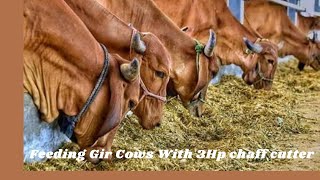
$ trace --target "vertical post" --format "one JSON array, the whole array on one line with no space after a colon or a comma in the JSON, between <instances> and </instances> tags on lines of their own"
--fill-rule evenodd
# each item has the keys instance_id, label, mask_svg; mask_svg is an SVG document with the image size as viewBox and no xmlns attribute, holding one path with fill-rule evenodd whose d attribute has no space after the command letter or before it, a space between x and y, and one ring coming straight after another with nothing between
<instances>
[{"instance_id":1,"label":"vertical post","mask_svg":"<svg viewBox=\"0 0 320 180\"><path fill-rule=\"evenodd\" d=\"M244 22L244 0L240 0L240 23L243 24Z\"/></svg>"},{"instance_id":2,"label":"vertical post","mask_svg":"<svg viewBox=\"0 0 320 180\"><path fill-rule=\"evenodd\" d=\"M242 23L243 25L244 19L244 1L242 0L229 0L225 2L228 2L228 5L230 10L234 17L236 17L238 21Z\"/></svg>"},{"instance_id":3,"label":"vertical post","mask_svg":"<svg viewBox=\"0 0 320 180\"><path fill-rule=\"evenodd\" d=\"M314 6L315 4L314 8L315 13L316 12L320 12L320 0L315 0Z\"/></svg>"},{"instance_id":4,"label":"vertical post","mask_svg":"<svg viewBox=\"0 0 320 180\"><path fill-rule=\"evenodd\" d=\"M296 25L298 24L297 11L295 9L288 7L287 8L287 13L292 22ZM298 5L297 2L298 4L298 0L289 0L289 4L290 3Z\"/></svg>"}]
</instances>

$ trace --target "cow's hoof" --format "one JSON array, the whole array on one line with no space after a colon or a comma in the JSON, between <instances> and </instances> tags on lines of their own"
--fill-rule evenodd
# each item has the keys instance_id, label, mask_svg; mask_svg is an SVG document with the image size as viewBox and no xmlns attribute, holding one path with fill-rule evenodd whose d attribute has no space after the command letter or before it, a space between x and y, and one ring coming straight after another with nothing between
<instances>
[{"instance_id":1,"label":"cow's hoof","mask_svg":"<svg viewBox=\"0 0 320 180\"><path fill-rule=\"evenodd\" d=\"M101 160L98 158L89 158L91 157L87 158L88 161L94 164L98 164Z\"/></svg>"},{"instance_id":2,"label":"cow's hoof","mask_svg":"<svg viewBox=\"0 0 320 180\"><path fill-rule=\"evenodd\" d=\"M104 160L102 161L107 162L109 163L112 162L112 156L111 156L107 158L102 159Z\"/></svg>"},{"instance_id":3,"label":"cow's hoof","mask_svg":"<svg viewBox=\"0 0 320 180\"><path fill-rule=\"evenodd\" d=\"M91 150L95 150L94 149L90 147L90 148L85 149L87 150L87 152L85 156L86 160L94 164L98 164L101 160L98 158L91 158L90 155Z\"/></svg>"}]
</instances>

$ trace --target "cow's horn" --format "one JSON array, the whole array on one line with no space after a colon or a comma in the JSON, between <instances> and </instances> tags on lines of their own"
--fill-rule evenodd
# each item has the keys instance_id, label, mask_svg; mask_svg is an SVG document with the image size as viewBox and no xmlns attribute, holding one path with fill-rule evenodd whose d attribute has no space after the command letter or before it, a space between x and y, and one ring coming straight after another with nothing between
<instances>
[{"instance_id":1,"label":"cow's horn","mask_svg":"<svg viewBox=\"0 0 320 180\"><path fill-rule=\"evenodd\" d=\"M314 35L314 31L309 31L311 32L308 32L307 36L308 40L312 41L313 43Z\"/></svg>"},{"instance_id":2,"label":"cow's horn","mask_svg":"<svg viewBox=\"0 0 320 180\"><path fill-rule=\"evenodd\" d=\"M316 42L316 40L317 36L316 38L317 34L314 30L312 33L312 40L311 38L312 42Z\"/></svg>"},{"instance_id":3,"label":"cow's horn","mask_svg":"<svg viewBox=\"0 0 320 180\"><path fill-rule=\"evenodd\" d=\"M254 43L253 43L245 37L244 36L243 40L246 45L248 49L255 53L259 53L258 54L262 52L263 49L260 44Z\"/></svg>"},{"instance_id":4,"label":"cow's horn","mask_svg":"<svg viewBox=\"0 0 320 180\"><path fill-rule=\"evenodd\" d=\"M320 40L318 38L318 33L315 31L310 31L307 36L310 41L314 43L316 43L320 42Z\"/></svg>"},{"instance_id":5,"label":"cow's horn","mask_svg":"<svg viewBox=\"0 0 320 180\"><path fill-rule=\"evenodd\" d=\"M207 43L204 50L204 54L208 57L212 57L213 56L214 48L216 44L216 37L214 32L210 29L210 35Z\"/></svg>"},{"instance_id":6,"label":"cow's horn","mask_svg":"<svg viewBox=\"0 0 320 180\"><path fill-rule=\"evenodd\" d=\"M313 40L311 40L315 43L319 43L320 42L318 34L318 32L314 31L313 32L314 36L313 34Z\"/></svg>"},{"instance_id":7,"label":"cow's horn","mask_svg":"<svg viewBox=\"0 0 320 180\"><path fill-rule=\"evenodd\" d=\"M134 80L138 77L140 70L139 62L135 57L131 63L125 63L120 66L120 69L121 73L126 80L130 81L130 82Z\"/></svg>"},{"instance_id":8,"label":"cow's horn","mask_svg":"<svg viewBox=\"0 0 320 180\"><path fill-rule=\"evenodd\" d=\"M142 54L146 51L146 46L145 44L141 39L140 33L135 33L133 37L132 46L137 53Z\"/></svg>"}]
</instances>

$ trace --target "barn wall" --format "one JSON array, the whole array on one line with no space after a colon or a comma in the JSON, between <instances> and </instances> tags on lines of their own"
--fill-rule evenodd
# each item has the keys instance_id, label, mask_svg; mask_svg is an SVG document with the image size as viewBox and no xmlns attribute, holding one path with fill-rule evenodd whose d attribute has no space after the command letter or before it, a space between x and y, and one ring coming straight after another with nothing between
<instances>
[{"instance_id":1,"label":"barn wall","mask_svg":"<svg viewBox=\"0 0 320 180\"><path fill-rule=\"evenodd\" d=\"M39 119L39 113L37 108L34 104L32 98L28 93L24 93L24 132L23 136L24 144L24 162L27 163L38 162L47 160L44 158L42 159L38 157L31 159L30 157L32 150L37 150L47 152L51 151L55 151L61 147L65 143L70 141L64 134L60 132L60 128L56 122L49 124Z\"/></svg>"}]
</instances>

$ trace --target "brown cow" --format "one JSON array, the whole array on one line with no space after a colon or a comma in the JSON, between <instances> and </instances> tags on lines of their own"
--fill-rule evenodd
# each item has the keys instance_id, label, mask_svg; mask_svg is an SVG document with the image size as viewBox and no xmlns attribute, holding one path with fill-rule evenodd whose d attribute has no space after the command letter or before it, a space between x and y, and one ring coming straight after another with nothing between
<instances>
[{"instance_id":1,"label":"brown cow","mask_svg":"<svg viewBox=\"0 0 320 180\"><path fill-rule=\"evenodd\" d=\"M292 55L299 59L299 68L301 71L304 67L304 65L309 65L316 70L320 70L320 60L319 62L320 49L318 48L314 38L310 39L292 23L287 15L286 7L268 1L262 0L246 0L245 3L245 26L253 32L269 39L275 43L284 42L284 47L279 51L281 56Z\"/></svg>"},{"instance_id":2,"label":"brown cow","mask_svg":"<svg viewBox=\"0 0 320 180\"><path fill-rule=\"evenodd\" d=\"M139 30L152 32L160 39L170 53L172 61L172 71L170 78L168 92L169 95L173 95L178 94L184 106L188 108L193 115L202 116L203 108L204 95L208 84L212 78L212 76L216 74L218 70L215 57L213 55L213 50L215 43L215 37L213 32L210 33L211 35L204 49L199 45L197 46L197 42L192 38L183 33L172 21L157 8L153 1L147 0L96 0L125 22L130 23ZM197 47L199 56L198 63L197 62L197 53L195 49ZM209 34L209 29L206 33Z\"/></svg>"},{"instance_id":3,"label":"brown cow","mask_svg":"<svg viewBox=\"0 0 320 180\"><path fill-rule=\"evenodd\" d=\"M202 40L207 38L207 33L208 29L213 29L217 35L217 44L215 50L216 55L223 65L230 64L234 64L240 66L244 73L243 77L247 84L254 84L254 87L258 89L271 89L274 76L277 65L277 55L278 47L274 44L268 41L259 39L258 37L251 33L242 25L237 21L228 8L225 0L199 0L195 1L191 0L176 0L169 3L165 0L155 0L156 3L161 10L165 13L180 27L186 27L185 32L191 36ZM246 49L251 49L250 53L247 53ZM243 40L245 37L245 43Z\"/></svg>"},{"instance_id":4,"label":"brown cow","mask_svg":"<svg viewBox=\"0 0 320 180\"><path fill-rule=\"evenodd\" d=\"M138 117L139 121L143 128L147 129L151 129L161 124L160 123L163 112L163 107L165 103L166 90L169 79L171 64L170 55L164 46L154 34L150 33L143 33L135 32L135 30L116 17L100 5L100 4L93 0L66 0L67 3L86 25L96 39L107 46L111 52L117 53L123 57L130 59L133 55L141 57L142 60L141 65L141 75L142 81L145 85L147 90L153 93L146 92L143 88L141 92L147 95L142 102L140 102L134 112ZM131 49L133 45L131 41L135 39L140 39L140 36L142 41L137 41L147 45L143 50L137 49L131 52Z\"/></svg>"},{"instance_id":5,"label":"brown cow","mask_svg":"<svg viewBox=\"0 0 320 180\"><path fill-rule=\"evenodd\" d=\"M42 119L49 123L54 121L61 115L76 116L84 105L95 85L99 77L109 58L109 65L107 77L102 83L101 89L92 103L76 124L74 131L75 138L81 149L104 148L110 151L111 145L110 141L103 144L99 143L110 134L114 133L118 125L128 110L134 108L138 103L141 97L140 90L140 79L139 75L140 67L139 62L136 58L131 63L117 55L111 55L98 43L83 23L74 13L64 1L60 0L25 0L23 12L24 19L23 36L24 34L23 67L23 80L24 90L32 96L35 104L39 110ZM98 161L88 159L94 162Z\"/></svg>"},{"instance_id":6,"label":"brown cow","mask_svg":"<svg viewBox=\"0 0 320 180\"><path fill-rule=\"evenodd\" d=\"M309 39L316 43L317 48L320 49L320 17L305 17L300 14L304 12L300 12L299 14L298 12L298 23L297 27L306 35L307 35Z\"/></svg>"}]
</instances>

